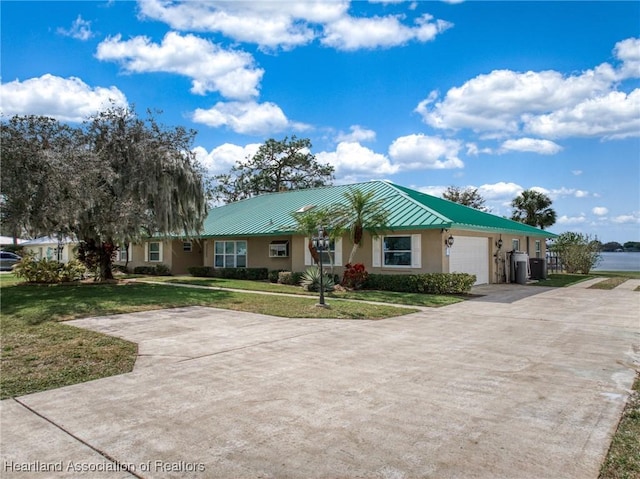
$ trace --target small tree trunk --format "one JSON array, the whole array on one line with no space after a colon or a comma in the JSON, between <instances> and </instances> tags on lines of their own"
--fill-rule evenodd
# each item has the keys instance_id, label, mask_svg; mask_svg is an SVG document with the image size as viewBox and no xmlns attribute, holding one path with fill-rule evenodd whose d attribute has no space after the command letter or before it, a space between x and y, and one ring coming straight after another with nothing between
<instances>
[{"instance_id":1,"label":"small tree trunk","mask_svg":"<svg viewBox=\"0 0 640 479\"><path fill-rule=\"evenodd\" d=\"M351 250L348 261L348 264L352 264L359 246L358 243L354 243Z\"/></svg>"},{"instance_id":2,"label":"small tree trunk","mask_svg":"<svg viewBox=\"0 0 640 479\"><path fill-rule=\"evenodd\" d=\"M319 260L320 260L319 254L317 250L314 246L313 244L313 240L310 238L308 242L308 248L310 252L312 258L315 264L319 264Z\"/></svg>"}]
</instances>

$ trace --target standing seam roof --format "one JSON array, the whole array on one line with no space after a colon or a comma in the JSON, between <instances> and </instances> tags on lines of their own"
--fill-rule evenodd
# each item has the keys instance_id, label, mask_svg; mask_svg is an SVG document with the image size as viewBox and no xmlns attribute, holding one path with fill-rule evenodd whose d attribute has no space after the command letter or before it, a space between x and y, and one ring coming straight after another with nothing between
<instances>
[{"instance_id":1,"label":"standing seam roof","mask_svg":"<svg viewBox=\"0 0 640 479\"><path fill-rule=\"evenodd\" d=\"M313 205L317 207L325 207L346 202L344 194L351 189L357 188L364 192L374 191L374 199L380 199L389 212L389 226L394 230L452 228L471 230L488 230L546 237L556 237L553 233L548 232L442 199L384 181L379 181L266 194L211 209L205 223L201 237L244 236L280 235L294 233L296 225L293 215L299 209Z\"/></svg>"}]
</instances>

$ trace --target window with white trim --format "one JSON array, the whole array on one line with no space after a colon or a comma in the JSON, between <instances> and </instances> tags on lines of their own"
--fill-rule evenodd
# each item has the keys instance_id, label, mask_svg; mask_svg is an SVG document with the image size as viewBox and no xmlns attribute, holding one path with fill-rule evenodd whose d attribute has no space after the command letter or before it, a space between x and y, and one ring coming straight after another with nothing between
<instances>
[{"instance_id":1,"label":"window with white trim","mask_svg":"<svg viewBox=\"0 0 640 479\"><path fill-rule=\"evenodd\" d=\"M520 251L520 240L518 239L512 239L512 250L515 251Z\"/></svg>"},{"instance_id":2,"label":"window with white trim","mask_svg":"<svg viewBox=\"0 0 640 479\"><path fill-rule=\"evenodd\" d=\"M330 240L329 249L322 252L322 260L323 266L336 265L342 265L342 238L338 238ZM308 248L308 243L309 239L307 236L304 241L305 261L305 265L311 265L315 264L311 256L311 254Z\"/></svg>"},{"instance_id":3,"label":"window with white trim","mask_svg":"<svg viewBox=\"0 0 640 479\"><path fill-rule=\"evenodd\" d=\"M219 268L243 268L247 267L247 241L216 241L214 245L214 267Z\"/></svg>"},{"instance_id":4,"label":"window with white trim","mask_svg":"<svg viewBox=\"0 0 640 479\"><path fill-rule=\"evenodd\" d=\"M183 244L183 252L192 252L192 242L190 241L184 241Z\"/></svg>"},{"instance_id":5,"label":"window with white trim","mask_svg":"<svg viewBox=\"0 0 640 479\"><path fill-rule=\"evenodd\" d=\"M541 240L536 240L535 243L535 250L536 258L540 258L541 256Z\"/></svg>"},{"instance_id":6,"label":"window with white trim","mask_svg":"<svg viewBox=\"0 0 640 479\"><path fill-rule=\"evenodd\" d=\"M130 261L132 260L131 245L132 244L129 244L127 249L124 245L119 246L118 257L118 261L125 262Z\"/></svg>"},{"instance_id":7,"label":"window with white trim","mask_svg":"<svg viewBox=\"0 0 640 479\"><path fill-rule=\"evenodd\" d=\"M373 251L372 264L373 267L400 268L422 268L422 239L421 234L412 234L408 235L396 235L380 236L372 238L372 253Z\"/></svg>"},{"instance_id":8,"label":"window with white trim","mask_svg":"<svg viewBox=\"0 0 640 479\"><path fill-rule=\"evenodd\" d=\"M410 267L412 264L412 239L410 235L405 236L385 236L383 239L383 266L403 266Z\"/></svg>"},{"instance_id":9,"label":"window with white trim","mask_svg":"<svg viewBox=\"0 0 640 479\"><path fill-rule=\"evenodd\" d=\"M146 262L162 262L162 242L147 242L146 245Z\"/></svg>"},{"instance_id":10,"label":"window with white trim","mask_svg":"<svg viewBox=\"0 0 640 479\"><path fill-rule=\"evenodd\" d=\"M275 240L270 243L269 248L269 257L289 257L289 240Z\"/></svg>"}]
</instances>

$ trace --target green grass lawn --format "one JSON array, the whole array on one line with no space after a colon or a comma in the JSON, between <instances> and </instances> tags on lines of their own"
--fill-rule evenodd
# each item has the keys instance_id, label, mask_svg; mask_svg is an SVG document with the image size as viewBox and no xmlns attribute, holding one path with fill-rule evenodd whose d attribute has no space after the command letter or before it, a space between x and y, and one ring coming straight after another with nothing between
<instances>
[{"instance_id":1,"label":"green grass lawn","mask_svg":"<svg viewBox=\"0 0 640 479\"><path fill-rule=\"evenodd\" d=\"M640 279L640 272L636 271L596 271L587 275L562 273L549 274L547 279L538 281L532 285L539 286L562 287L569 286L580 282L599 277L609 278L608 279L590 287L594 289L612 289L629 279Z\"/></svg>"},{"instance_id":2,"label":"green grass lawn","mask_svg":"<svg viewBox=\"0 0 640 479\"><path fill-rule=\"evenodd\" d=\"M621 277L609 277L589 287L589 289L594 289L609 290L613 289L623 283L627 281L627 278Z\"/></svg>"},{"instance_id":3,"label":"green grass lawn","mask_svg":"<svg viewBox=\"0 0 640 479\"><path fill-rule=\"evenodd\" d=\"M325 294L328 300L332 298L379 302L409 306L438 307L456 303L465 300L461 297L448 295L438 295L415 293L400 293L385 291L360 290L356 291L337 291ZM218 278L195 278L191 276L170 276L164 277L136 277L140 280L156 281L204 286L254 291L282 293L306 296L313 295L317 296L317 293L310 293L297 286L286 285L261 281L238 280Z\"/></svg>"},{"instance_id":4,"label":"green grass lawn","mask_svg":"<svg viewBox=\"0 0 640 479\"><path fill-rule=\"evenodd\" d=\"M611 445L606 458L601 468L599 479L635 479L640 478L640 376L638 376L633 387L633 392L626 406L622 417L612 441Z\"/></svg>"},{"instance_id":5,"label":"green grass lawn","mask_svg":"<svg viewBox=\"0 0 640 479\"><path fill-rule=\"evenodd\" d=\"M553 274L549 274L546 280L540 280L536 283L533 283L534 286L563 287L564 287L594 278L594 275L573 274L563 273L555 273Z\"/></svg>"},{"instance_id":6,"label":"green grass lawn","mask_svg":"<svg viewBox=\"0 0 640 479\"><path fill-rule=\"evenodd\" d=\"M63 321L77 318L194 305L208 306L287 317L357 319L380 319L411 313L416 309L342 301L332 301L330 309L316 308L317 299L305 297L280 297L218 290L183 288L173 286L138 283L58 285L23 285L18 283L12 275L0 275L0 331L2 339L0 360L2 372L0 379L0 397L5 398L68 385L130 371L134 364L137 351L136 345L119 339L67 325Z\"/></svg>"}]
</instances>

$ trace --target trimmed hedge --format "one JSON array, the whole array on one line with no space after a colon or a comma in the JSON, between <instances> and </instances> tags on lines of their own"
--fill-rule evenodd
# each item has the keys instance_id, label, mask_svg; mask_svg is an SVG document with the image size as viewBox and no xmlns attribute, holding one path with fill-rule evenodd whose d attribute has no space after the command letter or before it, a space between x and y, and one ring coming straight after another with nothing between
<instances>
[{"instance_id":1,"label":"trimmed hedge","mask_svg":"<svg viewBox=\"0 0 640 479\"><path fill-rule=\"evenodd\" d=\"M365 289L401 292L433 294L468 294L476 280L476 276L465 273L427 273L425 274L399 275L369 274L364 286Z\"/></svg>"},{"instance_id":2,"label":"trimmed hedge","mask_svg":"<svg viewBox=\"0 0 640 479\"><path fill-rule=\"evenodd\" d=\"M205 266L193 266L188 268L188 273L195 277L213 277L213 267Z\"/></svg>"},{"instance_id":3,"label":"trimmed hedge","mask_svg":"<svg viewBox=\"0 0 640 479\"><path fill-rule=\"evenodd\" d=\"M192 276L203 277L214 277L228 279L251 280L260 281L269 279L269 273L268 268L216 268L205 266L188 267L188 271Z\"/></svg>"},{"instance_id":4,"label":"trimmed hedge","mask_svg":"<svg viewBox=\"0 0 640 479\"><path fill-rule=\"evenodd\" d=\"M161 263L154 266L136 266L133 271L134 274L146 275L161 276L170 276L171 272L168 266Z\"/></svg>"}]
</instances>

